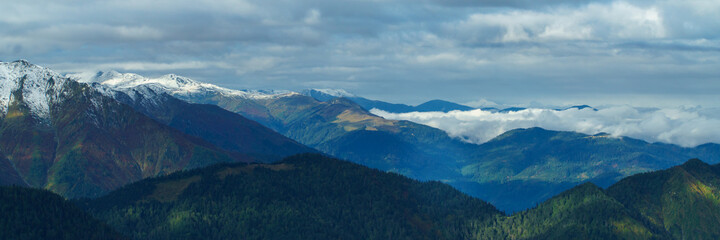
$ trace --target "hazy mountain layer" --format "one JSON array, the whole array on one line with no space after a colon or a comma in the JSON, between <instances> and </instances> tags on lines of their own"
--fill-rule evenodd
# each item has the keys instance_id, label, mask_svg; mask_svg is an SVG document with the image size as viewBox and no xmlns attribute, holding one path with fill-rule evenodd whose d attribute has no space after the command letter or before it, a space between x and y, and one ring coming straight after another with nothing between
<instances>
[{"instance_id":1,"label":"hazy mountain layer","mask_svg":"<svg viewBox=\"0 0 720 240\"><path fill-rule=\"evenodd\" d=\"M460 189L490 202L504 210L515 211L530 207L577 184L584 182L592 182L602 187L606 187L625 177L633 174L662 169L681 164L687 159L700 158L712 163L719 162L720 145L714 144L701 145L695 148L685 148L670 144L652 143L630 138L616 138L605 135L587 135L578 133L551 131L538 128L511 130L510 131L478 147L472 156L473 162L462 167L462 175L473 180L468 182L453 184ZM474 192L473 189L483 189Z\"/></svg>"},{"instance_id":2,"label":"hazy mountain layer","mask_svg":"<svg viewBox=\"0 0 720 240\"><path fill-rule=\"evenodd\" d=\"M303 95L312 97L319 101L326 102L336 98L345 98L354 102L364 108L365 110L378 109L385 111L394 113L419 112L433 112L431 111L447 112L457 110L466 111L474 109L474 108L455 103L442 100L432 100L416 106L412 106L404 104L397 104L385 102L384 101L372 100L348 93L342 90L322 89L309 89L302 92Z\"/></svg>"}]
</instances>

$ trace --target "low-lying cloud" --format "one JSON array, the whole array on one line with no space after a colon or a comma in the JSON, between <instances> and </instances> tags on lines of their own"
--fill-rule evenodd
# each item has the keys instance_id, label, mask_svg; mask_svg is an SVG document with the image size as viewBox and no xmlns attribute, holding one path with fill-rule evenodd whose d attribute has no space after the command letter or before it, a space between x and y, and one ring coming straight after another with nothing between
<instances>
[{"instance_id":1,"label":"low-lying cloud","mask_svg":"<svg viewBox=\"0 0 720 240\"><path fill-rule=\"evenodd\" d=\"M645 109L626 106L619 106L601 109L596 111L588 108L582 109L570 109L561 111L549 109L529 109L508 113L484 111L478 109L469 111L433 112L391 113L376 109L371 110L372 113L388 119L406 120L435 127L446 131L450 136L460 138L468 142L481 144L509 130L520 128L540 127L551 130L566 131L573 131L588 134L606 133L616 136L625 136L640 139L651 142L659 142L675 144L686 147L692 147L709 142L720 143L720 115L713 110L693 108L655 109Z\"/></svg>"}]
</instances>

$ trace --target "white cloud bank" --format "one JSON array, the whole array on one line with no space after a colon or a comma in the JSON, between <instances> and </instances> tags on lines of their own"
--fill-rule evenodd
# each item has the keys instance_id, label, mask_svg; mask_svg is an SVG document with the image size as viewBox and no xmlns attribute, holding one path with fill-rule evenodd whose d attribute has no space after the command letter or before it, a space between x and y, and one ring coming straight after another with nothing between
<instances>
[{"instance_id":1,"label":"white cloud bank","mask_svg":"<svg viewBox=\"0 0 720 240\"><path fill-rule=\"evenodd\" d=\"M661 142L675 144L686 147L692 147L709 142L720 143L720 115L706 109L688 108L662 109L644 109L627 106L620 106L601 109L597 111L588 108L584 109L570 109L561 111L548 109L528 109L516 112L501 113L480 110L443 112L427 112L391 113L376 109L371 110L372 113L388 119L407 120L445 130L451 137L457 137L472 143L483 143L507 131L518 128L540 127L551 130L564 131L573 131L588 134L595 134L603 132L616 136L624 136L641 139L651 142Z\"/></svg>"}]
</instances>

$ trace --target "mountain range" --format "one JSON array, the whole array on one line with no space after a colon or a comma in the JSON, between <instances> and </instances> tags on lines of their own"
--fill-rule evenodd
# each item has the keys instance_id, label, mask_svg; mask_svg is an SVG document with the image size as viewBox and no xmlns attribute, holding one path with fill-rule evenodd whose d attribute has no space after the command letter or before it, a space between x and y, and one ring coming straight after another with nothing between
<instances>
[{"instance_id":1,"label":"mountain range","mask_svg":"<svg viewBox=\"0 0 720 240\"><path fill-rule=\"evenodd\" d=\"M692 148L683 148L675 145L650 143L630 138L616 138L601 134L593 136L568 132L549 131L537 128L513 130L483 144L471 144L449 136L441 130L408 121L387 120L372 114L362 104L364 98L339 90L305 90L303 94L285 91L254 91L232 90L174 75L149 78L138 75L111 71L99 73L84 81L130 95L141 93L150 96L167 95L195 104L213 105L249 118L291 139L325 153L381 170L396 172L419 180L442 180L471 195L487 200L505 211L513 212L531 207L548 198L580 183L590 181L602 186L608 186L622 178L640 172L662 169L679 164L689 158L701 158L713 163L720 160L720 144L707 144ZM120 99L150 116L161 115L166 111L148 112L142 105ZM587 108L590 106L576 106L572 108Z\"/></svg>"},{"instance_id":2,"label":"mountain range","mask_svg":"<svg viewBox=\"0 0 720 240\"><path fill-rule=\"evenodd\" d=\"M337 98L324 102L293 92L270 93L260 92L251 92L227 89L181 77L168 75L157 78L147 78L132 74L122 74L115 72L107 72L98 74L88 82L100 82L102 86L124 92L136 91L136 89L153 89L156 94L166 94L193 103L214 105L250 118L292 139L326 153L348 159L371 167L402 172L419 179L431 179L435 177L423 171L414 171L426 168L433 171L453 171L454 167L438 167L436 159L442 158L441 154L433 149L429 144L439 144L443 141L461 145L467 145L461 141L452 139L443 131L412 122L387 120L371 114L364 108L345 98ZM376 145L371 142L379 139ZM385 144L381 142L392 143L399 144Z\"/></svg>"},{"instance_id":3,"label":"mountain range","mask_svg":"<svg viewBox=\"0 0 720 240\"><path fill-rule=\"evenodd\" d=\"M191 113L193 105L181 103L174 105L163 105L166 109L175 108L179 112L167 112L164 120L175 128L158 121L117 100L119 95L67 78L48 69L22 61L0 64L0 172L1 185L16 184L48 189L69 198L97 196L124 185L148 177L167 174L175 171L194 168L220 162L262 161L264 156L257 154L257 146L264 146L263 155L275 155L270 160L305 151L310 152L314 151L238 115L203 106L201 111ZM234 140L216 139L212 141L232 142L240 145L251 142L255 144L248 148L228 147L224 149L198 137L203 134L213 134L205 129L218 125L198 126L205 121L213 121L192 114L212 113L232 119L236 126L244 124L245 128L237 128L233 131L245 131ZM193 136L192 131L204 133ZM177 129L181 129L192 134L184 133Z\"/></svg>"},{"instance_id":4,"label":"mountain range","mask_svg":"<svg viewBox=\"0 0 720 240\"><path fill-rule=\"evenodd\" d=\"M71 198L101 195L120 186L145 178L222 162L273 162L294 154L306 152L321 152L385 171L395 172L420 180L441 180L471 195L488 201L504 211L513 212L526 209L578 184L590 181L604 188L624 177L637 173L667 168L682 163L685 159L700 158L715 164L720 158L720 145L708 144L687 148L666 144L650 143L630 138L551 131L538 128L512 130L484 144L472 144L449 136L441 130L408 121L387 120L372 114L365 108L348 98L332 98L321 101L313 97L286 91L254 91L232 90L174 75L150 78L128 73L100 72L89 79L66 78L47 69L22 61L3 63L0 101L4 102L0 137L0 179L4 185L14 184L45 188Z\"/></svg>"}]
</instances>

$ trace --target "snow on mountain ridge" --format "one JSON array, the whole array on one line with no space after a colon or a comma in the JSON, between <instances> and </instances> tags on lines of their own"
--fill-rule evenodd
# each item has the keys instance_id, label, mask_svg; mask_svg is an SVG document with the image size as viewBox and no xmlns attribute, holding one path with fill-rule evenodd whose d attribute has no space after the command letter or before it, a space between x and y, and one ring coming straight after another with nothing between
<instances>
[{"instance_id":1,"label":"snow on mountain ridge","mask_svg":"<svg viewBox=\"0 0 720 240\"><path fill-rule=\"evenodd\" d=\"M240 97L250 99L262 99L283 97L293 95L298 93L287 91L270 91L248 90L237 90L220 87L213 84L200 82L181 76L173 74L169 74L156 78L151 78L132 73L121 73L114 71L109 71L105 72L99 72L90 79L84 79L80 81L93 82L98 82L111 89L124 92L133 97L139 93L137 91L147 93L154 92L155 94L162 93L167 93L171 95L176 95L189 96L197 94L217 93L222 95ZM82 78L83 74L73 74L73 76Z\"/></svg>"},{"instance_id":2,"label":"snow on mountain ridge","mask_svg":"<svg viewBox=\"0 0 720 240\"><path fill-rule=\"evenodd\" d=\"M26 103L29 108L31 114L42 121L49 121L50 108L51 102L57 100L61 92L61 88L68 79L65 77L49 69L32 64L24 60L19 60L12 62L0 62L0 114L6 116L10 103L17 97L12 93L21 89L20 95L22 102Z\"/></svg>"},{"instance_id":3,"label":"snow on mountain ridge","mask_svg":"<svg viewBox=\"0 0 720 240\"><path fill-rule=\"evenodd\" d=\"M306 91L315 91L332 96L337 97L356 97L356 95L346 91L347 90L341 89L310 89Z\"/></svg>"}]
</instances>

